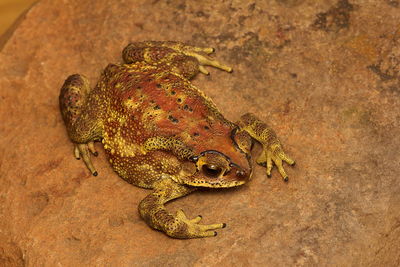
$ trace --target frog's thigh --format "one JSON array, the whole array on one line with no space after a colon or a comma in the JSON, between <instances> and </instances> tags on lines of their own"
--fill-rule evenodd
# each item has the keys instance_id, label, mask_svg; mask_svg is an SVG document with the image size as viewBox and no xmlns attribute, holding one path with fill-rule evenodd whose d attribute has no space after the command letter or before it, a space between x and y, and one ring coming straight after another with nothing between
<instances>
[{"instance_id":1,"label":"frog's thigh","mask_svg":"<svg viewBox=\"0 0 400 267\"><path fill-rule=\"evenodd\" d=\"M68 77L61 89L59 99L59 104L63 119L66 125L67 131L71 140L76 143L82 144L86 144L102 137L102 129L100 117L102 110L105 110L100 105L91 91L88 80L83 75L75 74Z\"/></svg>"},{"instance_id":2,"label":"frog's thigh","mask_svg":"<svg viewBox=\"0 0 400 267\"><path fill-rule=\"evenodd\" d=\"M88 79L82 75L75 74L68 77L61 88L60 92L59 101L60 108L63 120L64 120L69 137L73 141L75 146L74 150L74 154L77 159L82 158L84 162L92 174L96 176L97 173L90 159L90 152L96 156L98 155L93 145L93 141L100 139L102 136L102 128L100 118L101 109L94 99L90 95L92 94Z\"/></svg>"},{"instance_id":3,"label":"frog's thigh","mask_svg":"<svg viewBox=\"0 0 400 267\"><path fill-rule=\"evenodd\" d=\"M59 102L61 113L64 121L68 130L74 127L75 122L81 113L83 107L86 102L89 93L91 89L90 88L88 80L85 76L78 74L73 74L68 77L65 81L60 91Z\"/></svg>"}]
</instances>

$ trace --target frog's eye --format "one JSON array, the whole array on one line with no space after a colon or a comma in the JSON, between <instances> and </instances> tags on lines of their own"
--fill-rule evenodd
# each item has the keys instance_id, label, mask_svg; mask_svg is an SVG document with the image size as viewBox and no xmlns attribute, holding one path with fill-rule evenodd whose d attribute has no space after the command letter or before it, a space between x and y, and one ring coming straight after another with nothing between
<instances>
[{"instance_id":1,"label":"frog's eye","mask_svg":"<svg viewBox=\"0 0 400 267\"><path fill-rule=\"evenodd\" d=\"M212 178L216 178L220 176L222 172L222 169L219 167L215 165L209 165L205 164L202 166L202 170L205 175Z\"/></svg>"}]
</instances>

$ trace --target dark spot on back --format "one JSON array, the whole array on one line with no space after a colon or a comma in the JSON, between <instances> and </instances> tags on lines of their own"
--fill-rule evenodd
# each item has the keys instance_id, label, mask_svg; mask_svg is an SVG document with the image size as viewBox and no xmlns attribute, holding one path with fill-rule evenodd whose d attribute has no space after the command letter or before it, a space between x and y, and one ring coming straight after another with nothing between
<instances>
[{"instance_id":1,"label":"dark spot on back","mask_svg":"<svg viewBox=\"0 0 400 267\"><path fill-rule=\"evenodd\" d=\"M183 108L184 110L188 110L190 112L194 111L193 110L191 107L186 104L185 104Z\"/></svg>"},{"instance_id":2,"label":"dark spot on back","mask_svg":"<svg viewBox=\"0 0 400 267\"><path fill-rule=\"evenodd\" d=\"M168 119L174 123L178 123L179 121L179 120L171 115L170 116L169 114Z\"/></svg>"}]
</instances>

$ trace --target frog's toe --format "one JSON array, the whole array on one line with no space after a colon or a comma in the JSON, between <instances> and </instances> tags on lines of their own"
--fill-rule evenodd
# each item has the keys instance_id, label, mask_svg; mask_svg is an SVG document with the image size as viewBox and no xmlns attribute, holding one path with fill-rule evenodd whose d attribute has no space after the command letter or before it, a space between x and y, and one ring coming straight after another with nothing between
<instances>
[{"instance_id":1,"label":"frog's toe","mask_svg":"<svg viewBox=\"0 0 400 267\"><path fill-rule=\"evenodd\" d=\"M204 53L209 54L213 52L215 50L211 50L211 48L203 48L203 50L201 51L197 51L193 50L185 51L184 54L196 58L199 63L199 71L207 75L208 75L208 71L206 70L204 66L211 66L228 72L232 72L232 68L224 64L223 64L216 60L200 52L206 52Z\"/></svg>"},{"instance_id":2,"label":"frog's toe","mask_svg":"<svg viewBox=\"0 0 400 267\"><path fill-rule=\"evenodd\" d=\"M81 156L80 152L77 145L75 145L74 148L74 157L78 160L80 160Z\"/></svg>"},{"instance_id":3,"label":"frog's toe","mask_svg":"<svg viewBox=\"0 0 400 267\"><path fill-rule=\"evenodd\" d=\"M198 216L191 220L189 221L192 223L199 223L201 221L202 217L203 216L199 215Z\"/></svg>"},{"instance_id":4,"label":"frog's toe","mask_svg":"<svg viewBox=\"0 0 400 267\"><path fill-rule=\"evenodd\" d=\"M266 167L267 164L266 153L262 152L264 153L261 153L259 157L258 157L256 161L258 165L265 167Z\"/></svg>"},{"instance_id":5,"label":"frog's toe","mask_svg":"<svg viewBox=\"0 0 400 267\"><path fill-rule=\"evenodd\" d=\"M207 231L212 230L221 229L226 227L226 224L224 223L217 223L217 224L201 225L200 225L203 230Z\"/></svg>"},{"instance_id":6,"label":"frog's toe","mask_svg":"<svg viewBox=\"0 0 400 267\"><path fill-rule=\"evenodd\" d=\"M283 167L282 160L280 158L276 158L275 160L274 158L274 162L278 169L278 170L284 181L288 181L288 176Z\"/></svg>"},{"instance_id":7,"label":"frog's toe","mask_svg":"<svg viewBox=\"0 0 400 267\"><path fill-rule=\"evenodd\" d=\"M223 64L216 60L208 56L199 54L194 54L193 56L199 61L200 65L205 66L211 66L228 72L232 72L233 70L232 68L228 66Z\"/></svg>"},{"instance_id":8,"label":"frog's toe","mask_svg":"<svg viewBox=\"0 0 400 267\"><path fill-rule=\"evenodd\" d=\"M96 150L94 146L94 142L92 141L87 144L88 146L89 151L96 157L98 156L98 152Z\"/></svg>"},{"instance_id":9,"label":"frog's toe","mask_svg":"<svg viewBox=\"0 0 400 267\"><path fill-rule=\"evenodd\" d=\"M199 71L204 74L207 75L209 75L209 71L204 67L205 66L199 65Z\"/></svg>"},{"instance_id":10,"label":"frog's toe","mask_svg":"<svg viewBox=\"0 0 400 267\"><path fill-rule=\"evenodd\" d=\"M86 144L75 144L74 152L75 156L75 158L79 159L82 158L85 164L92 174L95 176L98 174L92 163L90 156L90 152L94 153L93 154L97 153L94 149L93 142Z\"/></svg>"},{"instance_id":11,"label":"frog's toe","mask_svg":"<svg viewBox=\"0 0 400 267\"><path fill-rule=\"evenodd\" d=\"M192 51L197 52L203 52L207 54L211 54L211 53L215 52L215 49L210 47L205 47L207 48L201 47L191 47L193 48Z\"/></svg>"},{"instance_id":12,"label":"frog's toe","mask_svg":"<svg viewBox=\"0 0 400 267\"><path fill-rule=\"evenodd\" d=\"M214 48L213 48L203 48L203 52L208 53L206 54L210 54L216 51L215 50Z\"/></svg>"},{"instance_id":13,"label":"frog's toe","mask_svg":"<svg viewBox=\"0 0 400 267\"><path fill-rule=\"evenodd\" d=\"M266 162L266 169L267 177L271 178L271 171L273 166L271 152L269 151L267 151Z\"/></svg>"},{"instance_id":14,"label":"frog's toe","mask_svg":"<svg viewBox=\"0 0 400 267\"><path fill-rule=\"evenodd\" d=\"M281 159L290 165L294 166L295 165L295 161L288 156L282 151L282 153L278 155Z\"/></svg>"}]
</instances>

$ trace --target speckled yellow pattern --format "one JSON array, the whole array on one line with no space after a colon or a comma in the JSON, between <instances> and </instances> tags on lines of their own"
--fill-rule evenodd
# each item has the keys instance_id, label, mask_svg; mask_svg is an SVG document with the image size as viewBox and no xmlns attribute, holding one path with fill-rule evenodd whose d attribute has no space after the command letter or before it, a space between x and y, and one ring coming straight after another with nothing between
<instances>
[{"instance_id":1,"label":"speckled yellow pattern","mask_svg":"<svg viewBox=\"0 0 400 267\"><path fill-rule=\"evenodd\" d=\"M245 114L238 123L233 123L225 119L213 102L198 89L191 84L190 80L199 72L209 74L204 66L212 66L230 72L231 68L224 65L206 55L212 53L213 49L188 46L178 42L142 42L129 44L123 51L124 64L111 64L106 67L96 87L91 90L85 77L78 74L71 75L65 82L60 92L60 108L70 138L75 144L75 156L82 159L94 176L97 173L90 159L90 153L97 155L92 142L101 140L112 167L123 179L132 184L154 190L139 205L139 213L150 226L176 238L196 238L216 235L215 229L223 228L226 224L199 225L201 217L190 220L179 210L175 216L166 211L165 203L193 192L197 187L224 188L242 185L251 178L252 170L250 153L253 140L260 142L264 149L257 162L267 166L267 174L270 175L273 161L286 181L287 176L282 166L282 161L295 164L282 150L280 143L272 129L251 114Z\"/></svg>"}]
</instances>

